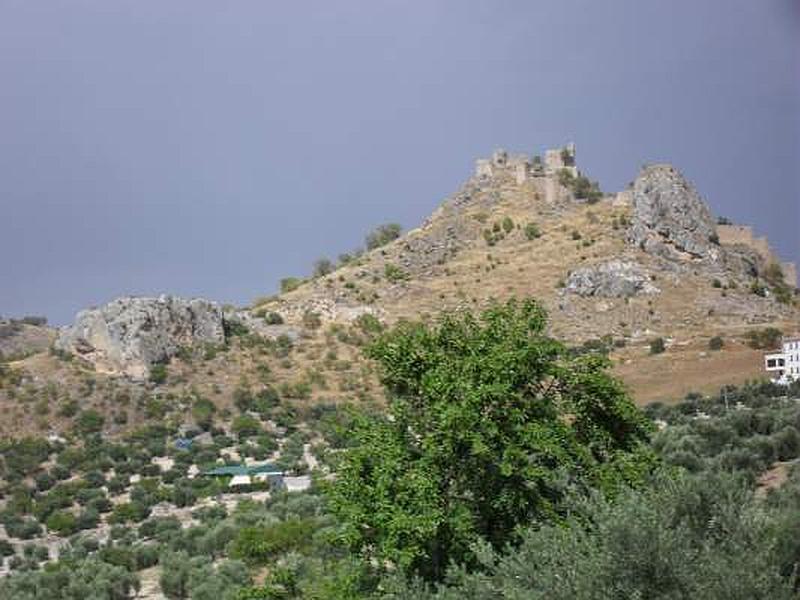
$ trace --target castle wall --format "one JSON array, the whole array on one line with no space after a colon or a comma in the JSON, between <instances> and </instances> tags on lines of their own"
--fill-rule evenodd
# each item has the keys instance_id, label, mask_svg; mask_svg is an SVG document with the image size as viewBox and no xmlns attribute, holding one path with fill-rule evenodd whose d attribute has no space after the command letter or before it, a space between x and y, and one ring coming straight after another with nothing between
<instances>
[{"instance_id":1,"label":"castle wall","mask_svg":"<svg viewBox=\"0 0 800 600\"><path fill-rule=\"evenodd\" d=\"M775 259L768 242L767 238L763 237L759 238L754 237L752 227L739 225L717 225L717 233L721 244L743 244L755 250L766 260Z\"/></svg>"},{"instance_id":2,"label":"castle wall","mask_svg":"<svg viewBox=\"0 0 800 600\"><path fill-rule=\"evenodd\" d=\"M721 244L740 244L745 245L759 253L764 260L768 263L774 262L781 265L785 282L792 287L797 287L798 283L796 266L790 262L782 262L772 250L766 237L754 237L752 227L740 225L717 225L717 233Z\"/></svg>"}]
</instances>

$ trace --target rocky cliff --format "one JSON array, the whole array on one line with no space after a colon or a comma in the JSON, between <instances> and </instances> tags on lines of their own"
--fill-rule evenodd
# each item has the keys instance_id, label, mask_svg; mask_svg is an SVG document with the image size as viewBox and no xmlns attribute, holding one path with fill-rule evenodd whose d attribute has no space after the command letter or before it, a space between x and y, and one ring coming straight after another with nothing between
<instances>
[{"instance_id":1,"label":"rocky cliff","mask_svg":"<svg viewBox=\"0 0 800 600\"><path fill-rule=\"evenodd\" d=\"M698 259L719 260L720 254L715 222L707 206L691 184L673 167L667 164L645 166L633 184L633 219L628 234L628 240L647 252L667 258L677 258L686 257Z\"/></svg>"},{"instance_id":2,"label":"rocky cliff","mask_svg":"<svg viewBox=\"0 0 800 600\"><path fill-rule=\"evenodd\" d=\"M121 373L137 379L145 378L154 364L167 361L183 347L201 343L219 344L225 341L223 311L217 303L201 299L185 299L163 295L157 298L126 297L119 298L101 307L85 310L79 313L74 324L62 330L55 344L57 349L73 353L93 363L98 371Z\"/></svg>"}]
</instances>

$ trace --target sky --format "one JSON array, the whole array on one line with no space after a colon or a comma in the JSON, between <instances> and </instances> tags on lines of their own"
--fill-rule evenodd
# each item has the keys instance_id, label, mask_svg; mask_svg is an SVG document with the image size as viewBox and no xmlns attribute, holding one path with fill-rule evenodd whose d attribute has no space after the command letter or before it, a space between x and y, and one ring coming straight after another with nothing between
<instances>
[{"instance_id":1,"label":"sky","mask_svg":"<svg viewBox=\"0 0 800 600\"><path fill-rule=\"evenodd\" d=\"M316 258L336 256L361 244L365 233L379 223L396 222L413 229L471 174L475 160L499 148L534 154L575 141L579 167L609 192L624 188L644 163L670 161L692 181L715 213L752 226L787 260L800 261L800 7L797 0L584 0L532 1L425 0L251 1L161 0L0 0L0 316L43 314L59 325L70 322L77 310L128 294L201 296L242 305L275 291L280 277L307 274Z\"/></svg>"}]
</instances>

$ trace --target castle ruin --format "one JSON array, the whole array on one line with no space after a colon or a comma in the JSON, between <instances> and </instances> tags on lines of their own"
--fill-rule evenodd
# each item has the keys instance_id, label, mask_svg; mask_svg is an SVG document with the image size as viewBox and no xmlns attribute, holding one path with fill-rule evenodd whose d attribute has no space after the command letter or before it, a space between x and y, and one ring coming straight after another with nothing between
<instances>
[{"instance_id":1,"label":"castle ruin","mask_svg":"<svg viewBox=\"0 0 800 600\"><path fill-rule=\"evenodd\" d=\"M798 285L798 281L796 265L791 262L782 262L770 246L768 240L765 236L755 237L751 226L719 224L716 229L721 244L736 245L743 245L757 252L767 265L774 263L780 265L786 284L795 289Z\"/></svg>"},{"instance_id":2,"label":"castle ruin","mask_svg":"<svg viewBox=\"0 0 800 600\"><path fill-rule=\"evenodd\" d=\"M491 158L476 160L475 177L482 179L506 175L510 176L519 187L531 181L541 182L545 199L548 203L554 203L560 198L562 191L558 182L558 177L561 172L567 170L574 178L579 175L576 165L576 147L574 143L569 143L563 148L546 150L543 161L540 156L514 155L509 155L505 150L499 149L494 152Z\"/></svg>"}]
</instances>

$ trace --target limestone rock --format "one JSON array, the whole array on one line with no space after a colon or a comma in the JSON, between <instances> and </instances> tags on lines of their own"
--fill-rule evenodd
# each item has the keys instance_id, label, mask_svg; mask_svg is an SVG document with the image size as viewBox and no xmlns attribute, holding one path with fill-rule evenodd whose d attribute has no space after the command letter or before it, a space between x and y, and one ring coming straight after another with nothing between
<instances>
[{"instance_id":1,"label":"limestone rock","mask_svg":"<svg viewBox=\"0 0 800 600\"><path fill-rule=\"evenodd\" d=\"M608 262L581 268L571 273L566 283L566 291L585 297L629 297L640 294L654 294L661 291L652 284L648 275L642 267L636 263L619 260L613 260Z\"/></svg>"},{"instance_id":2,"label":"limestone rock","mask_svg":"<svg viewBox=\"0 0 800 600\"><path fill-rule=\"evenodd\" d=\"M185 299L163 295L157 298L133 297L119 298L101 307L80 311L73 325L62 330L55 344L57 348L77 354L93 363L98 370L115 373L122 373L137 379L145 378L154 364L165 361L175 355L181 347L202 343L223 343L225 339L223 311L217 303L202 299Z\"/></svg>"},{"instance_id":3,"label":"limestone rock","mask_svg":"<svg viewBox=\"0 0 800 600\"><path fill-rule=\"evenodd\" d=\"M709 209L691 184L671 165L660 164L644 167L633 184L632 202L633 206L632 224L628 233L628 241L653 254L672 259L687 258L719 260L720 250L716 240L716 226Z\"/></svg>"}]
</instances>

